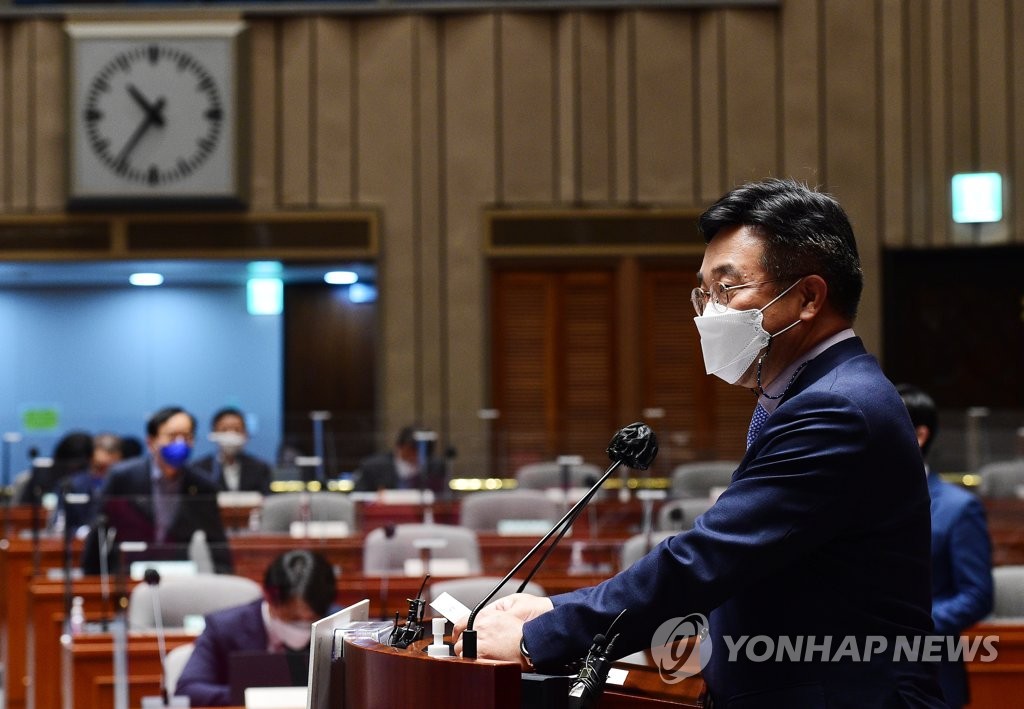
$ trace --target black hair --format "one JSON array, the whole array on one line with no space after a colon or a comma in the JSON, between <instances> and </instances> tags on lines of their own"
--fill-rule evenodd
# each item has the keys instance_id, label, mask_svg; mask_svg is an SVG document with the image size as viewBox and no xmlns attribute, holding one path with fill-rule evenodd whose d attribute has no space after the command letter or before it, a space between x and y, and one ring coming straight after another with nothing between
<instances>
[{"instance_id":1,"label":"black hair","mask_svg":"<svg viewBox=\"0 0 1024 709\"><path fill-rule=\"evenodd\" d=\"M406 425L398 433L395 443L396 447L402 447L416 444L415 433L419 430L417 426L411 425Z\"/></svg>"},{"instance_id":2,"label":"black hair","mask_svg":"<svg viewBox=\"0 0 1024 709\"><path fill-rule=\"evenodd\" d=\"M929 430L929 434L922 447L922 454L926 457L938 431L938 423L937 408L935 402L926 392L911 384L899 384L896 388L907 409L914 427L924 426Z\"/></svg>"},{"instance_id":3,"label":"black hair","mask_svg":"<svg viewBox=\"0 0 1024 709\"><path fill-rule=\"evenodd\" d=\"M161 409L151 416L147 423L146 428L147 435L152 438L157 436L161 426L174 416L180 413L185 413L191 421L193 435L196 430L196 420L194 416L183 408L179 406L169 406Z\"/></svg>"},{"instance_id":4,"label":"black hair","mask_svg":"<svg viewBox=\"0 0 1024 709\"><path fill-rule=\"evenodd\" d=\"M64 475L82 470L89 466L94 450L93 436L83 431L72 431L63 436L57 443L53 451L53 460L54 472L60 475Z\"/></svg>"},{"instance_id":5,"label":"black hair","mask_svg":"<svg viewBox=\"0 0 1024 709\"><path fill-rule=\"evenodd\" d=\"M239 409L237 407L227 406L216 411L213 415L211 421L211 428L215 428L219 421L226 416L235 416L242 420L243 426L246 427L246 421L244 413Z\"/></svg>"},{"instance_id":6,"label":"black hair","mask_svg":"<svg viewBox=\"0 0 1024 709\"><path fill-rule=\"evenodd\" d=\"M322 555L307 550L299 549L285 552L277 557L268 567L264 575L263 588L271 604L279 605L297 598L301 599L320 617L326 616L336 596L336 582L333 568Z\"/></svg>"},{"instance_id":7,"label":"black hair","mask_svg":"<svg viewBox=\"0 0 1024 709\"><path fill-rule=\"evenodd\" d=\"M141 441L136 436L130 435L125 435L120 437L120 445L122 456L126 460L144 455L145 448Z\"/></svg>"},{"instance_id":8,"label":"black hair","mask_svg":"<svg viewBox=\"0 0 1024 709\"><path fill-rule=\"evenodd\" d=\"M796 181L772 178L742 185L725 194L699 217L698 228L708 244L720 230L741 226L749 227L765 240L761 267L774 279L787 280L813 274L821 276L828 285L828 299L840 314L852 321L856 315L863 287L863 276L853 230L845 211L834 198Z\"/></svg>"}]
</instances>

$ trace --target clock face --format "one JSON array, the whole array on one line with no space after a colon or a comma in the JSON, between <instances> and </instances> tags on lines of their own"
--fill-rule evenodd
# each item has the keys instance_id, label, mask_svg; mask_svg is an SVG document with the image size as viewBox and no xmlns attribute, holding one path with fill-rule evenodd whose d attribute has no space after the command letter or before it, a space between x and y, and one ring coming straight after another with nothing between
<instances>
[{"instance_id":1,"label":"clock face","mask_svg":"<svg viewBox=\"0 0 1024 709\"><path fill-rule=\"evenodd\" d=\"M210 70L188 52L170 45L155 42L118 53L90 80L82 115L89 145L102 164L124 180L156 186L183 180L199 170L215 151L222 136L225 112L220 88Z\"/></svg>"},{"instance_id":2,"label":"clock face","mask_svg":"<svg viewBox=\"0 0 1024 709\"><path fill-rule=\"evenodd\" d=\"M244 25L239 22L213 23L82 23L68 24L71 85L69 115L70 148L69 197L73 203L127 200L133 202L172 200L206 201L239 200L237 42Z\"/></svg>"}]
</instances>

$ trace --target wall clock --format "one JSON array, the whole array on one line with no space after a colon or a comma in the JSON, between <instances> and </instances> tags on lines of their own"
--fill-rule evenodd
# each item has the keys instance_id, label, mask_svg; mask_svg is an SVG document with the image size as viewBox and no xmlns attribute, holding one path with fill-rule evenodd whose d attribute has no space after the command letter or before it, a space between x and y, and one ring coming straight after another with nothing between
<instances>
[{"instance_id":1,"label":"wall clock","mask_svg":"<svg viewBox=\"0 0 1024 709\"><path fill-rule=\"evenodd\" d=\"M243 22L105 23L76 22L66 24L69 46L69 207L124 207L159 208L187 202L196 208L243 206L242 102L239 61Z\"/></svg>"}]
</instances>

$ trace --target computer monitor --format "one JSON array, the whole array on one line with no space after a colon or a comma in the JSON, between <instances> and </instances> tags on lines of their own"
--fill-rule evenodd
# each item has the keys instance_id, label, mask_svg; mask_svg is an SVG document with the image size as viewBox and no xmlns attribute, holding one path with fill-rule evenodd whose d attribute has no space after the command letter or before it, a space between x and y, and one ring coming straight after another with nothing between
<instances>
[{"instance_id":1,"label":"computer monitor","mask_svg":"<svg viewBox=\"0 0 1024 709\"><path fill-rule=\"evenodd\" d=\"M288 653L264 651L241 651L231 653L228 657L228 674L231 705L238 706L245 706L245 689L253 687L274 687L305 686L308 678L309 653Z\"/></svg>"},{"instance_id":2,"label":"computer monitor","mask_svg":"<svg viewBox=\"0 0 1024 709\"><path fill-rule=\"evenodd\" d=\"M335 630L352 621L364 621L369 619L369 600L365 599L313 623L312 630L308 679L307 709L330 709L330 685L331 665Z\"/></svg>"}]
</instances>

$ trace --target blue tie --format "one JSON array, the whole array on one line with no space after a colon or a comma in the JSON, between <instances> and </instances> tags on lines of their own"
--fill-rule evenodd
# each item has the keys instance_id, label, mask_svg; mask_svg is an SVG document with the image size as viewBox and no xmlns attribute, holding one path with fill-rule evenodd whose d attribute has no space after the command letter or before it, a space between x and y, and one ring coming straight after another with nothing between
<instances>
[{"instance_id":1,"label":"blue tie","mask_svg":"<svg viewBox=\"0 0 1024 709\"><path fill-rule=\"evenodd\" d=\"M758 403L755 408L749 427L746 440L746 447L749 448L757 437L766 420L769 416L769 412Z\"/></svg>"}]
</instances>

